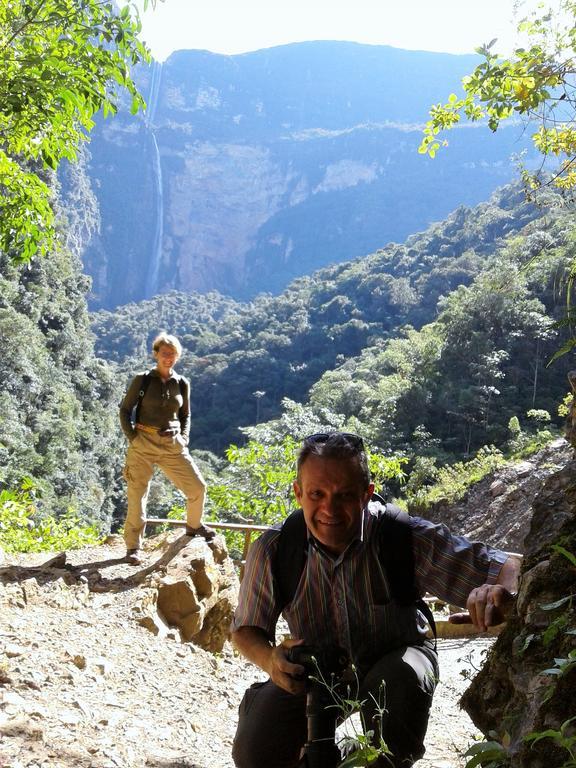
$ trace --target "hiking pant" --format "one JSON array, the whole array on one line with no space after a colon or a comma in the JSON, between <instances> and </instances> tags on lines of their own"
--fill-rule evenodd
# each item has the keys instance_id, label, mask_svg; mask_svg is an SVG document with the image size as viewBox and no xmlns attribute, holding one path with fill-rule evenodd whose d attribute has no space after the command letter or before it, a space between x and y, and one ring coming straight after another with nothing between
<instances>
[{"instance_id":1,"label":"hiking pant","mask_svg":"<svg viewBox=\"0 0 576 768\"><path fill-rule=\"evenodd\" d=\"M382 737L393 754L389 758L381 757L371 765L389 768L408 768L425 753L424 742L432 699L438 676L437 655L430 642L422 646L410 646L394 650L378 660L361 681L358 695L351 696L359 701L370 700L370 693L385 707L382 722ZM299 765L300 755L307 738L306 695L293 695L276 686L272 680L251 685L246 692L239 708L239 721L232 752L235 765L239 768L293 768ZM374 710L368 704L361 709L367 730L371 730ZM382 681L385 687L383 696L381 692Z\"/></svg>"},{"instance_id":2,"label":"hiking pant","mask_svg":"<svg viewBox=\"0 0 576 768\"><path fill-rule=\"evenodd\" d=\"M206 485L181 436L177 435L163 437L156 433L152 434L139 430L127 449L124 476L127 482L127 495L128 507L124 530L124 538L127 549L138 549L142 545L146 520L146 507L151 479L155 465L159 467L164 473L185 496L187 513L186 525L197 529L201 524L204 504Z\"/></svg>"}]
</instances>

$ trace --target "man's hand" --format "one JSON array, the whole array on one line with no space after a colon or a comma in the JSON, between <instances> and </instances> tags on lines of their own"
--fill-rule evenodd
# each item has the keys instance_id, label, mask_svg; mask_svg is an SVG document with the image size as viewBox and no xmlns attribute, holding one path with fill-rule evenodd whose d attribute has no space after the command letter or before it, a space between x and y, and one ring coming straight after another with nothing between
<instances>
[{"instance_id":1,"label":"man's hand","mask_svg":"<svg viewBox=\"0 0 576 768\"><path fill-rule=\"evenodd\" d=\"M449 617L449 622L457 624L472 623L481 631L486 631L488 627L496 626L504 622L511 610L515 596L510 591L500 584L489 585L485 584L472 590L467 600L467 606L468 613L458 613Z\"/></svg>"},{"instance_id":2,"label":"man's hand","mask_svg":"<svg viewBox=\"0 0 576 768\"><path fill-rule=\"evenodd\" d=\"M277 686L290 693L296 694L303 693L306 687L305 670L303 666L289 661L287 657L289 649L294 646L303 644L304 640L284 640L279 646L273 646L271 641L263 630L257 627L245 626L232 633L232 642L240 653L263 670Z\"/></svg>"},{"instance_id":3,"label":"man's hand","mask_svg":"<svg viewBox=\"0 0 576 768\"><path fill-rule=\"evenodd\" d=\"M290 693L295 694L299 694L304 692L306 687L305 674L305 668L301 665L290 662L287 657L287 653L290 648L294 646L303 644L304 640L291 640L285 640L279 645L274 647L270 656L268 666L266 670L270 678L277 686Z\"/></svg>"}]
</instances>

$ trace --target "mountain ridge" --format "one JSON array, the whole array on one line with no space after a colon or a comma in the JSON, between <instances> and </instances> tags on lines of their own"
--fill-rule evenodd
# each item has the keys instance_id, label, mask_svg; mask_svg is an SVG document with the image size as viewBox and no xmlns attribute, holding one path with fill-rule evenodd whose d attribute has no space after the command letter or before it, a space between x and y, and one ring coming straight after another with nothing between
<instances>
[{"instance_id":1,"label":"mountain ridge","mask_svg":"<svg viewBox=\"0 0 576 768\"><path fill-rule=\"evenodd\" d=\"M363 398L354 406L348 393L364 385L364 397L385 408L386 397L377 392L376 380L388 381L390 366L383 361L389 341L401 346L412 332L412 343L427 323L441 351L443 332L436 325L440 302L458 292L469 303L461 321L479 342L459 363L443 373L454 386L452 410L462 397L482 398L478 374L481 361L496 351L502 356L489 386L506 389L496 419L500 424L498 442L505 438L507 420L514 414L523 419L533 397L533 386L526 379L534 358L549 359L559 343L554 334L546 333L540 338L530 318L559 316L563 309L555 288L571 214L554 207L554 197L543 210L527 202L519 185L500 189L490 200L471 209L460 207L445 220L409 237L404 244L391 243L368 256L336 264L292 281L280 295L260 294L244 304L218 294L171 292L142 303L92 314L97 354L133 371L145 366L152 337L164 326L180 337L185 349L180 368L192 380L192 447L217 450L243 439L237 429L255 423L254 391L265 392L257 411L262 421L278 418L284 397L302 403L314 393L317 410L330 404L332 412L358 417ZM510 300L499 288L474 286L482 273L502 263L500 280L521 271L519 280L528 282L527 269L520 265L531 263L536 253L549 253L550 267L543 258L541 277ZM538 405L554 414L565 387L565 367L569 364L564 358L553 369L539 365ZM419 373L414 383L420 382L425 390L415 394L422 410L412 407L400 421L412 423L414 417L429 420L432 391L439 393L436 376L426 379ZM405 425L394 422L395 427L372 437L387 446L404 432ZM374 429L384 416L366 413L361 416L362 430ZM550 269L557 277L545 277ZM537 295L544 304L533 303ZM390 412L383 423L390 425Z\"/></svg>"},{"instance_id":2,"label":"mountain ridge","mask_svg":"<svg viewBox=\"0 0 576 768\"><path fill-rule=\"evenodd\" d=\"M512 125L494 135L485 130L463 127L453 131L450 151L434 161L416 153L430 105L452 91L479 58L473 55L433 54L364 44L323 41L293 44L230 57L201 51L178 51L162 64L139 70L137 80L150 106L145 118L118 114L113 123L99 122L94 132L88 169L101 211L101 228L84 247L83 262L93 281L90 308L110 308L174 290L207 292L214 289L238 299L249 299L262 291L280 292L290 280L325 265L370 253L390 241L398 241L444 217L459 204L476 205L516 174L510 156L526 149L527 142Z\"/></svg>"}]
</instances>

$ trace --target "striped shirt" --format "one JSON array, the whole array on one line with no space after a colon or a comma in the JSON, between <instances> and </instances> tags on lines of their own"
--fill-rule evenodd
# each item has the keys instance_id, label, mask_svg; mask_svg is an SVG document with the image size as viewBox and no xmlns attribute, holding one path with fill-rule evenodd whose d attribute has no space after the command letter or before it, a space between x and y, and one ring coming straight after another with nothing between
<instances>
[{"instance_id":1,"label":"striped shirt","mask_svg":"<svg viewBox=\"0 0 576 768\"><path fill-rule=\"evenodd\" d=\"M260 628L274 641L278 617L283 614L292 636L312 645L336 644L345 648L360 671L366 671L387 651L400 646L422 643L427 631L426 622L415 606L403 606L392 600L386 572L379 559L378 539L375 534L382 508L371 503L364 512L361 532L340 556L329 555L309 534L308 557L292 602L283 608L274 589L273 566L280 530L275 528L265 532L250 549L240 590L239 601L232 624L232 632L246 626ZM503 552L452 534L444 525L431 523L421 518L410 517L416 586L422 595L428 592L454 605L464 606L471 590L485 583L495 583L507 555Z\"/></svg>"}]
</instances>

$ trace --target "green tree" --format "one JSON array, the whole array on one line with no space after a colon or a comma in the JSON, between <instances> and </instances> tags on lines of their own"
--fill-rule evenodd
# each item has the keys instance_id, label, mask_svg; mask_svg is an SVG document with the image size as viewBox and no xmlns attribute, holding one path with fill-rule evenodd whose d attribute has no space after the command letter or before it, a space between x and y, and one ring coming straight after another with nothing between
<instances>
[{"instance_id":1,"label":"green tree","mask_svg":"<svg viewBox=\"0 0 576 768\"><path fill-rule=\"evenodd\" d=\"M550 317L556 320L561 313L557 287L576 251L576 238L570 236L572 221L570 209L559 205L545 212L526 201L520 183L497 191L491 200L471 210L458 209L448 219L411 238L403 245L393 244L365 258L334 266L293 282L281 296L260 295L246 305L215 293L204 295L172 292L159 298L92 315L98 355L119 364L126 375L149 365L150 342L159 329L169 327L182 339L186 350L179 369L192 380L192 448L223 452L229 443L245 444L240 430L254 423L256 411L255 391L267 392L260 402L259 422L281 418L283 399L303 404L309 391L311 411L316 421L352 431L359 429L363 436L384 448L400 448L390 442L402 433L402 442L409 444L412 432L421 423L434 434L430 420L430 377L440 376L433 360L438 356L438 331L420 340L418 331L438 318L438 300L471 283L506 248L529 276L530 294L541 298ZM550 358L549 329L536 329L541 341L527 361L511 357L509 365L531 374L532 398L522 406L521 414L531 407L553 407L536 399L545 387L540 363ZM399 346L390 345L386 361L373 362L392 338L401 335ZM559 199L560 195L549 189L546 196ZM378 380L387 378L378 392Z\"/></svg>"},{"instance_id":2,"label":"green tree","mask_svg":"<svg viewBox=\"0 0 576 768\"><path fill-rule=\"evenodd\" d=\"M116 113L121 93L131 95L133 113L145 105L130 75L130 66L149 59L149 53L138 37L141 27L136 7L130 4L118 11L111 0L11 0L0 5L0 247L15 261L27 261L34 253L46 254L55 241L55 223L49 172L56 169L63 158L75 161L78 149L93 126L94 115L101 110L105 116ZM145 0L144 5L154 4L157 0Z\"/></svg>"},{"instance_id":3,"label":"green tree","mask_svg":"<svg viewBox=\"0 0 576 768\"><path fill-rule=\"evenodd\" d=\"M576 65L576 2L572 0L560 0L555 10L542 4L529 16L519 21L518 30L528 41L527 46L517 48L512 56L503 59L494 52L496 39L476 50L484 59L463 82L464 96L451 94L445 104L438 103L432 107L419 152L434 157L440 146L448 144L441 136L442 131L453 128L464 117L472 121L487 120L490 129L495 132L502 121L519 116L538 126L532 136L535 148L545 157L558 158L560 162L551 182L560 189L573 189L576 185L576 130L574 123L576 112L576 92L574 86L574 73ZM540 172L524 170L523 175L529 188L539 188L544 178Z\"/></svg>"},{"instance_id":4,"label":"green tree","mask_svg":"<svg viewBox=\"0 0 576 768\"><path fill-rule=\"evenodd\" d=\"M119 433L117 415L118 392L116 379L110 366L94 357L85 298L88 285L79 261L68 249L62 248L50 253L50 258L33 258L25 269L10 261L7 255L0 253L0 337L6 341L0 365L0 489L18 489L25 477L30 477L36 490L36 505L39 513L59 516L72 508L87 520L110 521L116 482L124 444Z\"/></svg>"},{"instance_id":5,"label":"green tree","mask_svg":"<svg viewBox=\"0 0 576 768\"><path fill-rule=\"evenodd\" d=\"M476 450L482 442L499 444L504 438L507 430L502 417L521 413L532 404L534 375L532 367L542 343L540 339L549 330L551 323L541 302L532 296L527 284L526 274L515 263L503 259L488 270L469 287L462 287L438 304L441 310L438 320L445 341L439 365L439 380L443 382L436 394L436 407L447 414L444 424L437 424L435 430L428 426L433 433L446 435L459 423L459 442L466 454ZM540 352L538 364L542 384L536 391L538 401L547 404L548 391ZM544 359L548 357L554 341L551 335L545 346Z\"/></svg>"}]
</instances>

